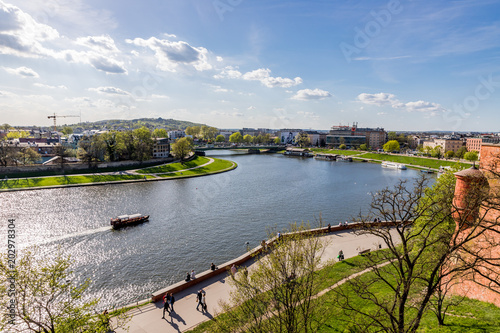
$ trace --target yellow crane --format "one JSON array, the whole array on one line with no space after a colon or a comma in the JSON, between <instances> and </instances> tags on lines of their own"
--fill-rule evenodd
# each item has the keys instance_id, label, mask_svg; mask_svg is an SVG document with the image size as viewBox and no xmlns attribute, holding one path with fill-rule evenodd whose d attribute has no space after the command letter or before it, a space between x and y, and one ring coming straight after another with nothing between
<instances>
[{"instance_id":1,"label":"yellow crane","mask_svg":"<svg viewBox=\"0 0 500 333\"><path fill-rule=\"evenodd\" d=\"M53 118L54 128L54 132L56 132L57 131L56 126L56 119L59 118L76 117L80 117L82 116L70 115L64 115L66 116L61 115L57 115L55 113L52 115L50 115L49 114L48 119Z\"/></svg>"}]
</instances>

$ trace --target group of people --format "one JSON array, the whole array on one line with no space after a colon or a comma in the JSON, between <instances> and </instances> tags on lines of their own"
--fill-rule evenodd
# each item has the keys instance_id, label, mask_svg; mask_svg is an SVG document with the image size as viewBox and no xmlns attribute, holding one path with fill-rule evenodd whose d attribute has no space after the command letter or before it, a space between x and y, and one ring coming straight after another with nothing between
<instances>
[{"instance_id":1,"label":"group of people","mask_svg":"<svg viewBox=\"0 0 500 333\"><path fill-rule=\"evenodd\" d=\"M381 222L380 218L374 218L374 221L372 222L376 223L380 223Z\"/></svg>"},{"instance_id":2,"label":"group of people","mask_svg":"<svg viewBox=\"0 0 500 333\"><path fill-rule=\"evenodd\" d=\"M194 280L196 278L195 273L194 269L193 271L192 269L191 273L187 272L185 280L187 282L191 280Z\"/></svg>"},{"instance_id":3,"label":"group of people","mask_svg":"<svg viewBox=\"0 0 500 333\"><path fill-rule=\"evenodd\" d=\"M175 301L175 299L172 293L166 293L163 298L164 304L163 310L163 314L162 319L166 318L165 317L165 310L170 314L171 310L173 312L174 310L173 305Z\"/></svg>"}]
</instances>

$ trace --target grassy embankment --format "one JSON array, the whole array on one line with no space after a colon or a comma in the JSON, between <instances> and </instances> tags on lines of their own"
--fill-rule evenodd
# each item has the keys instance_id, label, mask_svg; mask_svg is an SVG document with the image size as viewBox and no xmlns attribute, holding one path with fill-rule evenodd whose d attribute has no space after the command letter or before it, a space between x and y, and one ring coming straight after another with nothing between
<instances>
[{"instance_id":1,"label":"grassy embankment","mask_svg":"<svg viewBox=\"0 0 500 333\"><path fill-rule=\"evenodd\" d=\"M462 168L468 168L472 165L469 164L455 161L441 160L427 158L408 156L401 155L381 154L369 153L365 153L357 157L383 162L381 161L387 161L406 164L408 166L415 166L427 168L437 169L441 166L453 166L458 164Z\"/></svg>"},{"instance_id":2,"label":"grassy embankment","mask_svg":"<svg viewBox=\"0 0 500 333\"><path fill-rule=\"evenodd\" d=\"M333 154L350 156L351 155L358 155L364 153L364 151L346 150L339 150L329 149L315 148L311 148L311 152L312 151L315 153L322 153Z\"/></svg>"},{"instance_id":3,"label":"grassy embankment","mask_svg":"<svg viewBox=\"0 0 500 333\"><path fill-rule=\"evenodd\" d=\"M49 186L59 186L110 182L123 181L131 181L156 178L152 173L157 174L162 177L183 177L196 176L221 172L235 168L236 164L230 161L218 159L214 159L214 162L204 166L200 166L207 163L211 160L204 157L196 157L192 160L184 163L173 163L156 167L151 167L135 171L140 174L115 175L105 174L100 174L65 176L44 177L22 178L16 178L0 181L0 190L44 187ZM196 168L192 170L182 171L190 168Z\"/></svg>"},{"instance_id":4,"label":"grassy embankment","mask_svg":"<svg viewBox=\"0 0 500 333\"><path fill-rule=\"evenodd\" d=\"M449 309L448 314L445 320L446 326L440 327L434 314L429 310L426 311L422 319L418 332L428 332L447 333L456 332L460 333L479 332L500 332L500 308L488 303L465 298L460 304ZM327 319L319 329L319 332L330 332L334 333L351 332L353 327L349 324L361 319L345 314L338 307L337 294L331 291L314 300L321 305L326 306L327 310ZM357 256L335 264L327 266L318 272L318 277L322 283L318 291L325 289L346 277L364 269L363 264L365 260L363 256ZM357 296L353 293L348 293L357 308L372 310L373 306ZM211 332L215 328L213 321L208 321L201 324L189 332L198 333L205 332L212 328ZM392 292L382 283L372 287L377 291L377 295L381 297L385 297ZM369 278L371 273L365 273L361 278ZM345 284L337 288L346 288ZM238 311L237 307L232 311ZM223 317L224 313L219 316Z\"/></svg>"}]
</instances>

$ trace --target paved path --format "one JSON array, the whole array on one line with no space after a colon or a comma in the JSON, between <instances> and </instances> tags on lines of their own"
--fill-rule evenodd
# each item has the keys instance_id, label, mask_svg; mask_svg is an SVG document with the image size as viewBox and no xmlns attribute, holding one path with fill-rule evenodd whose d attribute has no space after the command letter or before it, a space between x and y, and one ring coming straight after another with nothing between
<instances>
[{"instance_id":1,"label":"paved path","mask_svg":"<svg viewBox=\"0 0 500 333\"><path fill-rule=\"evenodd\" d=\"M169 316L166 312L166 318L162 320L163 301L153 303L131 310L129 313L132 317L129 323L130 333L183 332L193 328L199 324L212 318L216 312L220 312L219 300L228 300L231 288L227 282L228 277L226 273L219 275L174 295L176 299L174 306L174 311ZM380 239L370 235L357 236L351 231L348 230L323 236L327 243L321 262L325 263L330 260L336 260L339 250L343 250L345 258L356 256L360 250L369 249L373 250L379 247ZM202 287L206 292L207 310L206 314L196 310L196 292ZM246 265L251 266L254 262L250 262ZM123 330L118 330L115 332L126 332Z\"/></svg>"}]
</instances>

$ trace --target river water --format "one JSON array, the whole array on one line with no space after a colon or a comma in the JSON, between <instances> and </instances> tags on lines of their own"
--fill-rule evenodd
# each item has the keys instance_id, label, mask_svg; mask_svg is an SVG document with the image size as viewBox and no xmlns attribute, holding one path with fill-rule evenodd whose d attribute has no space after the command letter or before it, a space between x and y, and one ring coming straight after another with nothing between
<instances>
[{"instance_id":1,"label":"river water","mask_svg":"<svg viewBox=\"0 0 500 333\"><path fill-rule=\"evenodd\" d=\"M291 222L309 222L314 225L321 214L325 225L329 223L335 225L368 210L371 198L370 193L395 184L400 178L410 180L418 175L415 170L397 170L382 168L379 164L335 162L287 157L278 154L262 155L244 155L226 151L214 151L207 154L235 161L239 166L233 171L210 176L166 181L14 192L0 194L1 214L0 235L7 235L6 227L8 219L15 219L17 248L21 249L31 245L38 245L43 256L49 256L60 249L74 260L74 279L90 278L92 282L88 292L88 297L99 297L103 307L124 305L148 297L153 292L183 279L187 271L193 269L197 272L207 270L212 262L218 265L243 254L248 246L256 247L271 228L283 229ZM150 214L150 220L144 224L115 231L108 226L110 217L135 213Z\"/></svg>"}]
</instances>

